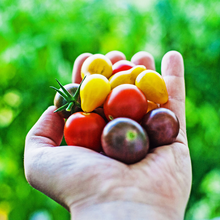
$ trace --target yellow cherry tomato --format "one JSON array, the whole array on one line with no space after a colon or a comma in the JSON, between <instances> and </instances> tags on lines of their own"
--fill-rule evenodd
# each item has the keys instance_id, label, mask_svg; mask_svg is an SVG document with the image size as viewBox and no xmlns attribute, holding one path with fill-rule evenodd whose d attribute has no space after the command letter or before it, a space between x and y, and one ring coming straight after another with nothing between
<instances>
[{"instance_id":1,"label":"yellow cherry tomato","mask_svg":"<svg viewBox=\"0 0 220 220\"><path fill-rule=\"evenodd\" d=\"M84 112L90 112L94 110L96 108L101 106L104 102L108 94L110 93L111 89L110 83L106 77L100 74L87 75L81 86L80 91L81 107Z\"/></svg>"},{"instance_id":2,"label":"yellow cherry tomato","mask_svg":"<svg viewBox=\"0 0 220 220\"><path fill-rule=\"evenodd\" d=\"M112 75L112 64L109 58L104 55L100 54L96 54L89 56L83 63L81 69L81 76L83 80L84 76L94 74L99 74L103 75L108 78Z\"/></svg>"},{"instance_id":3,"label":"yellow cherry tomato","mask_svg":"<svg viewBox=\"0 0 220 220\"><path fill-rule=\"evenodd\" d=\"M112 89L121 84L135 84L136 77L142 72L147 69L146 68L146 67L142 65L138 65L128 70L118 72L110 77L109 80Z\"/></svg>"},{"instance_id":4,"label":"yellow cherry tomato","mask_svg":"<svg viewBox=\"0 0 220 220\"><path fill-rule=\"evenodd\" d=\"M147 100L160 104L165 104L168 100L168 94L165 82L161 75L155 71L151 70L145 70L137 76L135 83L135 84L138 88L142 90L142 91L145 95L147 99Z\"/></svg>"}]
</instances>

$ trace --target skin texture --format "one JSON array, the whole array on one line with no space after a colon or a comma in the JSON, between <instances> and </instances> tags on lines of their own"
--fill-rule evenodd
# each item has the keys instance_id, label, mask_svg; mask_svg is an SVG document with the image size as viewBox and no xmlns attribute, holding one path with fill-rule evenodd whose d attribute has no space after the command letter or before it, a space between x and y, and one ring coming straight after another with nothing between
<instances>
[{"instance_id":1,"label":"skin texture","mask_svg":"<svg viewBox=\"0 0 220 220\"><path fill-rule=\"evenodd\" d=\"M191 173L191 164L189 151L187 142L185 118L185 95L184 72L183 60L181 54L175 51L171 51L166 53L162 60L162 74L166 83L169 96L169 101L163 107L170 109L176 114L180 122L180 130L176 142L171 145L162 146L152 150L143 160L135 164L127 165L98 153L78 146L74 146L58 147L61 143L64 124L64 120L57 114L53 113L55 107L49 107L43 114L27 135L26 139L24 159L25 173L27 180L32 186L50 197L65 207L71 214L71 219L78 220L90 219L103 220L140 220L146 219L161 220L179 220L184 219L184 214L190 192L192 180ZM138 56L141 61L146 59L150 69L155 66L153 58L144 54L145 58Z\"/></svg>"},{"instance_id":2,"label":"skin texture","mask_svg":"<svg viewBox=\"0 0 220 220\"><path fill-rule=\"evenodd\" d=\"M114 50L116 51L111 51L106 54L105 56L106 56L111 60L112 64L114 64L119 61L122 60L126 60L126 57L122 52L118 51Z\"/></svg>"},{"instance_id":3,"label":"skin texture","mask_svg":"<svg viewBox=\"0 0 220 220\"><path fill-rule=\"evenodd\" d=\"M140 51L133 55L132 59L131 57L131 62L137 65L143 65L148 69L155 70L155 65L153 56L149 53L145 51Z\"/></svg>"},{"instance_id":4,"label":"skin texture","mask_svg":"<svg viewBox=\"0 0 220 220\"><path fill-rule=\"evenodd\" d=\"M72 75L72 82L74 83L78 83L79 85L82 80L81 73L81 68L83 63L86 59L92 55L91 53L84 53L80 55L79 55L76 59L73 66Z\"/></svg>"}]
</instances>

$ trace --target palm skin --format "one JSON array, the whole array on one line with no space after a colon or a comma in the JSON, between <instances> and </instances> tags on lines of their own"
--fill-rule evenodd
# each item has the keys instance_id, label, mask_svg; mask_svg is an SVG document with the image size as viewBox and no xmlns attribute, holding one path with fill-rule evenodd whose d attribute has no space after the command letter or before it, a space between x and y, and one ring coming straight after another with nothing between
<instances>
[{"instance_id":1,"label":"palm skin","mask_svg":"<svg viewBox=\"0 0 220 220\"><path fill-rule=\"evenodd\" d=\"M26 178L33 187L44 193L62 205L71 212L72 219L141 219L175 219L179 220L184 218L184 214L187 202L189 197L191 185L191 165L186 135L185 114L185 97L184 70L182 57L178 52L170 51L163 57L162 64L162 74L166 83L169 96L169 100L163 107L168 108L175 112L180 122L180 131L175 143L168 145L159 147L153 150L140 162L130 165L125 164L93 151L79 146L59 146L63 136L64 121L57 113L53 113L55 107L49 107L30 131L26 137L25 156L24 161ZM139 64L142 63L149 69L154 69L154 61L152 56L145 52L140 52L135 54L132 61ZM74 67L80 69L80 67Z\"/></svg>"}]
</instances>

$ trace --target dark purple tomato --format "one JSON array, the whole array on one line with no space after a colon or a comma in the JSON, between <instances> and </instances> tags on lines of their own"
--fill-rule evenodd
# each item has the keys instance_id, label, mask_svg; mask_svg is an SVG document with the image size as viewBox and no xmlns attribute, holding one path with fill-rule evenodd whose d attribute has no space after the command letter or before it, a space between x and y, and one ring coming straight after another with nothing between
<instances>
[{"instance_id":1,"label":"dark purple tomato","mask_svg":"<svg viewBox=\"0 0 220 220\"><path fill-rule=\"evenodd\" d=\"M149 137L150 143L150 148L154 148L160 146L171 144L174 142L179 132L179 121L175 113L168 109L164 108L157 108L159 109L154 109L148 112L143 118L141 124L147 133Z\"/></svg>"},{"instance_id":2,"label":"dark purple tomato","mask_svg":"<svg viewBox=\"0 0 220 220\"><path fill-rule=\"evenodd\" d=\"M54 104L57 109L62 106L66 104L67 102L65 98L61 96L57 91L56 94L54 98ZM79 86L79 84L75 83L71 83L64 86L64 87L72 96L74 95L76 91ZM67 118L74 112L77 112L82 110L78 107L76 105L73 109L73 112L72 112L64 110L58 112L63 118ZM78 102L80 103L80 98L78 98ZM61 88L60 90L62 91Z\"/></svg>"},{"instance_id":3,"label":"dark purple tomato","mask_svg":"<svg viewBox=\"0 0 220 220\"><path fill-rule=\"evenodd\" d=\"M133 120L128 118L116 118L108 123L105 127L102 133L101 140L104 153L108 156L119 161L123 162L127 164L132 164L140 161L147 155L149 147L149 142L148 135L140 125L140 124Z\"/></svg>"}]
</instances>

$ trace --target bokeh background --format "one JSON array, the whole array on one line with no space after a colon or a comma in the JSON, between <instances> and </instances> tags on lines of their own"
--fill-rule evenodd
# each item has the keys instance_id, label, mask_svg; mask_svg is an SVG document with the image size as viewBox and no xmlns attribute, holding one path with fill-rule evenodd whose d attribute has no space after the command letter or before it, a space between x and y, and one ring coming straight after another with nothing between
<instances>
[{"instance_id":1,"label":"bokeh background","mask_svg":"<svg viewBox=\"0 0 220 220\"><path fill-rule=\"evenodd\" d=\"M161 60L164 54L171 50L177 50L183 55L185 66L187 130L193 168L193 182L191 195L186 212L185 220L219 219L220 213L220 97L220 0L209 1L201 0L153 0L149 1L139 0L53 0L0 0L0 7L0 220L54 220L59 219L66 220L70 218L69 213L62 207L41 193L29 186L24 177L23 162L24 141L27 133L42 113L48 106L53 104L54 91L49 86L57 86L55 78L64 84L71 82L71 74L74 61L78 55L84 52L105 54L112 50L121 50L129 60L133 54L141 50L150 52L155 58L157 71L160 72Z\"/></svg>"}]
</instances>

